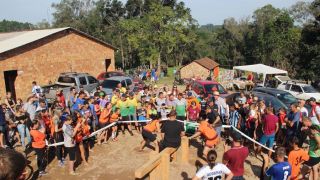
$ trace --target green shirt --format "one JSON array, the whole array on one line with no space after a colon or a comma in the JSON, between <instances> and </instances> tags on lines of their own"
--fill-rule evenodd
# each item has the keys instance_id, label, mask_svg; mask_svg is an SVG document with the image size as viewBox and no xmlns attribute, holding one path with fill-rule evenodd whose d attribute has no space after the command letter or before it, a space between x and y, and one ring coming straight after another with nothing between
<instances>
[{"instance_id":1,"label":"green shirt","mask_svg":"<svg viewBox=\"0 0 320 180\"><path fill-rule=\"evenodd\" d=\"M318 145L316 140L314 139L310 139L309 155L311 157L316 157L314 158L320 157L320 149L318 149ZM320 136L320 133L316 133L318 134L315 134L315 136Z\"/></svg>"},{"instance_id":2,"label":"green shirt","mask_svg":"<svg viewBox=\"0 0 320 180\"><path fill-rule=\"evenodd\" d=\"M186 114L186 107L187 103L185 99L180 99L182 100L177 99L176 102L176 110L177 116L185 116Z\"/></svg>"},{"instance_id":3,"label":"green shirt","mask_svg":"<svg viewBox=\"0 0 320 180\"><path fill-rule=\"evenodd\" d=\"M116 106L120 109L120 112L121 116L128 116L129 114L128 101L124 101L120 100L121 101L118 101Z\"/></svg>"}]
</instances>

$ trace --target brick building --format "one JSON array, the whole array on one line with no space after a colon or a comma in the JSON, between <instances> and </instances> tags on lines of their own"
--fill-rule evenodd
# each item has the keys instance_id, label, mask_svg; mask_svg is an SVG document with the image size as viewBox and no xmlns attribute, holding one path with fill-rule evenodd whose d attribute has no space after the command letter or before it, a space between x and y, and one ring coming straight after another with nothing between
<instances>
[{"instance_id":1,"label":"brick building","mask_svg":"<svg viewBox=\"0 0 320 180\"><path fill-rule=\"evenodd\" d=\"M213 60L207 57L200 59L192 61L192 62L180 68L180 74L181 78L185 78L187 79L192 78L203 79L207 79L207 77L212 76L212 79L216 79L218 77L219 73L219 64Z\"/></svg>"},{"instance_id":2,"label":"brick building","mask_svg":"<svg viewBox=\"0 0 320 180\"><path fill-rule=\"evenodd\" d=\"M94 76L106 70L110 71L115 69L114 56L115 47L78 30L69 27L63 28L29 31L5 33L0 33L0 96L3 96L6 92L10 91L18 98L24 99L31 94L32 85L32 81L37 81L39 85L46 85L49 81L54 82L60 73L65 72L86 72Z\"/></svg>"}]
</instances>

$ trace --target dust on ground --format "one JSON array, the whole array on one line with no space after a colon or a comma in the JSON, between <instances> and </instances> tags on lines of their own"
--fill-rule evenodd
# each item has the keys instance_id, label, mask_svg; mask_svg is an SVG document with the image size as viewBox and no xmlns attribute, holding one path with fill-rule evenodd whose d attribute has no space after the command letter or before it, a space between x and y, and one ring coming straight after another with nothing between
<instances>
[{"instance_id":1,"label":"dust on ground","mask_svg":"<svg viewBox=\"0 0 320 180\"><path fill-rule=\"evenodd\" d=\"M38 179L59 180L74 180L78 179L89 180L121 180L134 179L134 171L137 169L149 160L150 153L152 150L146 147L143 152L138 152L138 148L142 137L137 131L133 137L128 134L124 135L120 134L118 142L114 142L108 141L108 144L96 145L93 149L94 152L90 152L89 161L90 166L85 166L81 164L77 167L76 171L79 175L73 176L68 174L67 160L65 167L59 167L58 162L55 158L48 166L47 169L48 175L38 178ZM198 158L202 151L200 143L196 141L190 141L189 160L189 164L183 165L178 164L175 162L170 162L170 179L180 179L187 180L193 177L199 167ZM249 156L246 161L245 166L245 179L259 179L260 170L262 163L260 160L253 156ZM222 141L216 148L218 155L217 162L222 162L223 148ZM37 170L34 152L29 158L33 171ZM32 179L37 179L35 175Z\"/></svg>"}]
</instances>

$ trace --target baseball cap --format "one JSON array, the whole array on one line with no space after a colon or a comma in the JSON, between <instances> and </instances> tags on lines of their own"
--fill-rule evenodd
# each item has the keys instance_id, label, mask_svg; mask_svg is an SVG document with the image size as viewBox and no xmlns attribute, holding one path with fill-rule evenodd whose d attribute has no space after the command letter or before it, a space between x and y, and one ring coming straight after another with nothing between
<instances>
[{"instance_id":1,"label":"baseball cap","mask_svg":"<svg viewBox=\"0 0 320 180\"><path fill-rule=\"evenodd\" d=\"M221 94L217 91L215 91L214 90L213 95L219 96Z\"/></svg>"},{"instance_id":2,"label":"baseball cap","mask_svg":"<svg viewBox=\"0 0 320 180\"><path fill-rule=\"evenodd\" d=\"M192 92L188 92L187 95L188 96L192 96Z\"/></svg>"},{"instance_id":3,"label":"baseball cap","mask_svg":"<svg viewBox=\"0 0 320 180\"><path fill-rule=\"evenodd\" d=\"M134 96L134 92L130 92L129 95L130 96Z\"/></svg>"},{"instance_id":4,"label":"baseball cap","mask_svg":"<svg viewBox=\"0 0 320 180\"><path fill-rule=\"evenodd\" d=\"M313 97L312 97L307 101L311 102L309 101L316 102L316 99Z\"/></svg>"}]
</instances>

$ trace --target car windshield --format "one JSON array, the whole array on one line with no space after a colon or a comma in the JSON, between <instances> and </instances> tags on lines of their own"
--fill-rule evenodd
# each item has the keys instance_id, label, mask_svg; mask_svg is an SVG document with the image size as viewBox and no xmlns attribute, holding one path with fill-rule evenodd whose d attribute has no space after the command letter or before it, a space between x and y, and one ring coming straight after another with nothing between
<instances>
[{"instance_id":1,"label":"car windshield","mask_svg":"<svg viewBox=\"0 0 320 180\"><path fill-rule=\"evenodd\" d=\"M105 80L104 82L103 80L102 86L103 88L107 88L112 89L116 88L119 83L119 81L113 80Z\"/></svg>"},{"instance_id":2,"label":"car windshield","mask_svg":"<svg viewBox=\"0 0 320 180\"><path fill-rule=\"evenodd\" d=\"M284 107L282 108L288 109L286 105L281 102L281 101L274 97L270 96L258 96L259 98L259 100L264 100L267 107L271 106L272 107L277 111L281 108Z\"/></svg>"},{"instance_id":3,"label":"car windshield","mask_svg":"<svg viewBox=\"0 0 320 180\"><path fill-rule=\"evenodd\" d=\"M280 100L286 104L292 104L297 102L297 100L294 96L289 93L280 93L282 94L277 94L277 96Z\"/></svg>"},{"instance_id":4,"label":"car windshield","mask_svg":"<svg viewBox=\"0 0 320 180\"><path fill-rule=\"evenodd\" d=\"M73 77L61 76L58 78L58 82L61 83L74 83L75 85L76 81L75 83L75 78Z\"/></svg>"},{"instance_id":5,"label":"car windshield","mask_svg":"<svg viewBox=\"0 0 320 180\"><path fill-rule=\"evenodd\" d=\"M224 87L219 84L208 84L204 85L204 87L207 93L212 93L212 89L214 89L218 90L220 94L227 94L227 93L224 88Z\"/></svg>"},{"instance_id":6,"label":"car windshield","mask_svg":"<svg viewBox=\"0 0 320 180\"><path fill-rule=\"evenodd\" d=\"M311 86L304 86L302 87L305 93L318 93L317 90L316 90Z\"/></svg>"}]
</instances>

